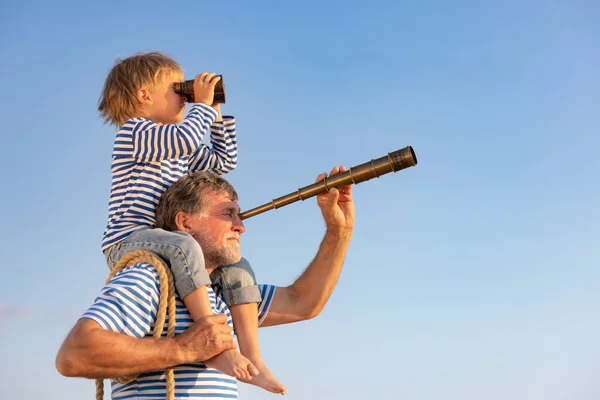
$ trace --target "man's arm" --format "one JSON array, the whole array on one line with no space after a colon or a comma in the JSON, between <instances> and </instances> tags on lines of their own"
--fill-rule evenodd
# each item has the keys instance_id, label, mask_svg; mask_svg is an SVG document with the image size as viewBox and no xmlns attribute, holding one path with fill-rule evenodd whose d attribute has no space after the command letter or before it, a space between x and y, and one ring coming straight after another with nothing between
<instances>
[{"instance_id":1,"label":"man's arm","mask_svg":"<svg viewBox=\"0 0 600 400\"><path fill-rule=\"evenodd\" d=\"M327 193L317 196L317 201L326 223L327 229L316 256L300 277L292 285L285 287L278 287L275 292L274 298L267 315L261 326L270 326L296 322L316 317L323 310L333 291L339 278L354 226L354 217L355 211L352 196L352 187L348 185L339 189L332 189ZM332 169L331 175L346 171L344 167ZM317 182L324 179L327 174L322 174L317 178Z\"/></svg>"},{"instance_id":2,"label":"man's arm","mask_svg":"<svg viewBox=\"0 0 600 400\"><path fill-rule=\"evenodd\" d=\"M59 350L56 361L56 367L61 374L68 376L95 378L135 375L143 372L163 369L170 366L206 360L227 349L235 348L230 327L226 324L227 318L223 315L210 316L195 323L181 334L169 339L155 339L147 337L152 330L153 320L159 295L158 276L153 267L147 264L138 264L118 272L104 287L94 303L77 323L69 334Z\"/></svg>"},{"instance_id":3,"label":"man's arm","mask_svg":"<svg viewBox=\"0 0 600 400\"><path fill-rule=\"evenodd\" d=\"M291 323L313 318L319 315L324 308L332 293L337 283L342 267L347 248L350 241L350 234L342 232L332 232L328 231L325 235L315 258L300 277L292 285L285 287L277 287L267 315L261 326L262 327Z\"/></svg>"},{"instance_id":4,"label":"man's arm","mask_svg":"<svg viewBox=\"0 0 600 400\"><path fill-rule=\"evenodd\" d=\"M83 318L79 320L67 337L59 351L56 360L56 368L62 375L70 377L101 378L106 378L129 375L136 375L143 372L162 369L179 363L183 353L178 349L174 340L139 339L115 332L106 331L95 321Z\"/></svg>"},{"instance_id":5,"label":"man's arm","mask_svg":"<svg viewBox=\"0 0 600 400\"><path fill-rule=\"evenodd\" d=\"M188 328L185 332L172 338L153 339L145 337L141 339L102 329L98 323L90 319L80 319L65 340L56 357L56 368L63 376L101 379L106 379L121 376L137 375L143 372L154 371L182 364L192 363L207 360L226 350L236 348L225 314L218 314L204 318Z\"/></svg>"},{"instance_id":6,"label":"man's arm","mask_svg":"<svg viewBox=\"0 0 600 400\"><path fill-rule=\"evenodd\" d=\"M95 321L85 318L80 319L62 344L56 359L56 368L63 376L102 379L134 375L146 372L164 369L176 365L207 360L225 350L236 348L230 328L226 323L227 318L222 313L202 319L195 323L183 333L172 338L155 339L151 338L137 338L105 330Z\"/></svg>"}]
</instances>

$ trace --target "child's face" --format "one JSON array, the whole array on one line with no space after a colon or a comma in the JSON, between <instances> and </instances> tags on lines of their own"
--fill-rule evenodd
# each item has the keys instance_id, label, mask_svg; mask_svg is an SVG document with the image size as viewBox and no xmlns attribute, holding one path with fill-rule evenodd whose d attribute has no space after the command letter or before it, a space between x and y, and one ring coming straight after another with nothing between
<instances>
[{"instance_id":1,"label":"child's face","mask_svg":"<svg viewBox=\"0 0 600 400\"><path fill-rule=\"evenodd\" d=\"M174 83L184 81L183 73L179 71L166 72L161 82L155 85L150 91L153 102L149 109L150 119L156 123L165 124L179 123L183 120L185 108L184 98L174 91Z\"/></svg>"}]
</instances>

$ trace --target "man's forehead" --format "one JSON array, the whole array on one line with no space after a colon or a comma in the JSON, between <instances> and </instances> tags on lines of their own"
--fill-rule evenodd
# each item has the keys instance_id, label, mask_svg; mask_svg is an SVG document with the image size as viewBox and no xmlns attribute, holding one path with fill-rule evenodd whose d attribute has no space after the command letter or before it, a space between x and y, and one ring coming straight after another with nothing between
<instances>
[{"instance_id":1,"label":"man's forehead","mask_svg":"<svg viewBox=\"0 0 600 400\"><path fill-rule=\"evenodd\" d=\"M217 191L206 189L202 192L205 197L208 207L213 208L230 208L239 209L238 201L233 198L229 193L222 191Z\"/></svg>"}]
</instances>

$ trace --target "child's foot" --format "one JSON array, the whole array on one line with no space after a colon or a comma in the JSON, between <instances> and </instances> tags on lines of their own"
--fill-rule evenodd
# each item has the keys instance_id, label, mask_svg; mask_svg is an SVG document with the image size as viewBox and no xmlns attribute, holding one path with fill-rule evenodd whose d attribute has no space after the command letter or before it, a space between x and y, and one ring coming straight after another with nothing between
<instances>
[{"instance_id":1,"label":"child's foot","mask_svg":"<svg viewBox=\"0 0 600 400\"><path fill-rule=\"evenodd\" d=\"M252 362L235 350L227 350L204 362L208 367L216 369L228 375L233 376L240 380L250 382L259 372Z\"/></svg>"},{"instance_id":2,"label":"child's foot","mask_svg":"<svg viewBox=\"0 0 600 400\"><path fill-rule=\"evenodd\" d=\"M247 383L255 385L273 393L285 395L287 391L286 387L277 381L277 380L271 372L262 361L261 359L253 359L253 365L259 370L259 374L250 381L241 380Z\"/></svg>"}]
</instances>

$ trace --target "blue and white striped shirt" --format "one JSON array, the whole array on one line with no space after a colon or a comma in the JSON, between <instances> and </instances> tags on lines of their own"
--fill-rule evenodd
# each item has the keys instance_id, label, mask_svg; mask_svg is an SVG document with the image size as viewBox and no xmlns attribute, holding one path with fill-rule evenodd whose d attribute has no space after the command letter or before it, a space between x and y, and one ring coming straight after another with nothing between
<instances>
[{"instance_id":1,"label":"blue and white striped shirt","mask_svg":"<svg viewBox=\"0 0 600 400\"><path fill-rule=\"evenodd\" d=\"M103 289L93 304L81 317L94 320L105 330L117 332L137 338L152 337L161 289L158 276L154 267L146 263L140 263L119 271ZM208 400L213 399L237 399L237 380L213 368L208 368L202 363L181 365L174 367L175 387L175 398L197 399ZM122 385L111 380L112 400L153 400L165 398L166 392L165 370L141 374L135 381ZM176 293L176 324L175 335L182 333L194 322L181 300ZM275 286L267 285L259 285L263 301L259 305L259 326L266 317L275 293ZM231 316L228 308L218 293L217 294L208 286L209 297L213 312L227 315L229 327L233 327ZM166 336L168 324L168 315L161 335Z\"/></svg>"},{"instance_id":2,"label":"blue and white striped shirt","mask_svg":"<svg viewBox=\"0 0 600 400\"><path fill-rule=\"evenodd\" d=\"M220 174L228 173L237 166L237 144L234 117L224 117L222 122L214 122L217 116L216 110L209 106L199 103L193 105L189 113L181 124L159 125L149 120L141 118L133 118L124 123L118 132L115 139L112 160L112 183L108 211L108 220L102 242L102 251L127 237L133 230L155 225L155 213L159 198L169 186L183 176L196 171L210 171ZM212 148L202 143L204 136L210 130Z\"/></svg>"}]
</instances>

